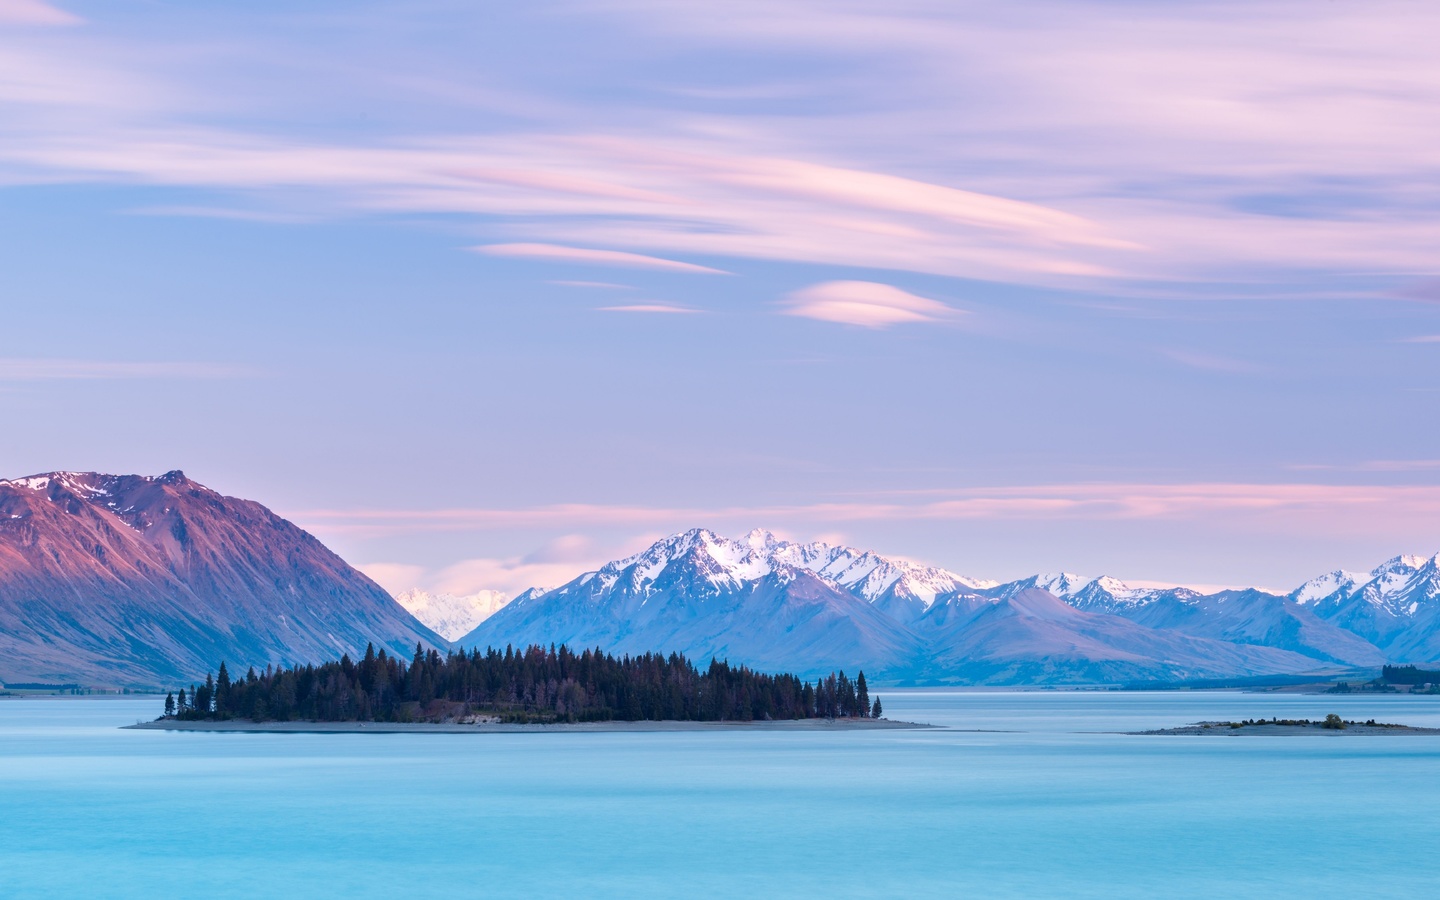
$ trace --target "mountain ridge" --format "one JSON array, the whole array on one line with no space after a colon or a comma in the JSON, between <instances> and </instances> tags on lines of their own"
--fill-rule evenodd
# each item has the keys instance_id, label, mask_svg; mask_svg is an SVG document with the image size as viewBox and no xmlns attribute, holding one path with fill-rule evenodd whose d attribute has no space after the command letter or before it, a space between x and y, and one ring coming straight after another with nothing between
<instances>
[{"instance_id":1,"label":"mountain ridge","mask_svg":"<svg viewBox=\"0 0 1440 900\"><path fill-rule=\"evenodd\" d=\"M239 673L249 666L328 659L344 653L361 654L369 642L409 655L417 643L445 647L447 643L409 615L382 589L303 530L254 501L224 496L174 470L157 477L60 471L0 482L0 680L161 686L201 676L225 659Z\"/></svg>"},{"instance_id":2,"label":"mountain ridge","mask_svg":"<svg viewBox=\"0 0 1440 900\"><path fill-rule=\"evenodd\" d=\"M1187 588L1133 588L1116 578L1055 573L1000 584L850 547L784 541L759 528L734 541L701 528L666 537L637 554L609 563L551 592L531 591L525 602L500 611L457 642L462 646L526 642L610 641L627 650L649 640L658 649L677 649L691 654L726 651L768 660L774 651L721 637L741 624L724 618L741 612L714 599L752 591L760 581L806 571L829 590L812 587L769 611L786 608L785 633L795 634L794 609L827 593L833 609L844 605L833 596L847 594L886 618L861 617L851 650L892 675L942 681L972 677L987 681L1028 670L1073 680L1086 673L1137 680L1172 680L1377 667L1386 661L1429 662L1428 653L1440 654L1440 630L1440 570L1435 559L1400 557L1384 565L1358 586L1361 593L1384 569L1415 592L1428 586L1434 616L1425 633L1390 642L1411 657L1399 660L1349 627L1304 586L1287 596L1249 588L1207 594ZM637 613L653 595L663 607L694 601L684 614L707 625L649 631L652 616ZM1037 593L1055 599L1079 617L1036 617ZM703 560L688 580L666 570L698 549ZM1010 648L1002 652L972 640L985 627ZM983 671L977 663L998 653L1013 655ZM795 638L795 647L818 647L807 633ZM835 660L818 657L795 665L823 667ZM1090 646L1093 657L1086 663L1072 650ZM1005 626L986 624L1002 615L996 610L1009 610ZM568 606L584 588L584 609ZM746 621L741 632L753 636L755 625ZM1150 656L1123 648L1149 647ZM767 585L772 594L784 584ZM610 617L602 626L593 617Z\"/></svg>"}]
</instances>

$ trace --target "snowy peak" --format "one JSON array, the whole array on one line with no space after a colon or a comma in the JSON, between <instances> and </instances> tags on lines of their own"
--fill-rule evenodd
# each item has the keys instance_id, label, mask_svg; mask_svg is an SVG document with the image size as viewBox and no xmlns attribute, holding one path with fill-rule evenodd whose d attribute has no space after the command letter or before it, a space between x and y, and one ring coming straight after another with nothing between
<instances>
[{"instance_id":1,"label":"snowy peak","mask_svg":"<svg viewBox=\"0 0 1440 900\"><path fill-rule=\"evenodd\" d=\"M447 593L431 594L417 588L396 595L396 601L422 623L448 640L454 641L473 630L477 625L507 604L512 599L502 592L485 590L469 595L458 596Z\"/></svg>"},{"instance_id":2,"label":"snowy peak","mask_svg":"<svg viewBox=\"0 0 1440 900\"><path fill-rule=\"evenodd\" d=\"M1306 582L1288 596L1298 603L1313 606L1325 615L1357 605L1368 606L1399 619L1411 619L1420 611L1440 604L1440 556L1400 555L1386 561L1368 573L1359 573L1337 570Z\"/></svg>"},{"instance_id":3,"label":"snowy peak","mask_svg":"<svg viewBox=\"0 0 1440 900\"><path fill-rule=\"evenodd\" d=\"M636 555L610 563L591 575L606 589L620 582L639 594L654 590L659 582L685 574L711 585L715 589L729 589L773 575L789 578L793 572L805 571L870 603L895 594L928 607L937 596L961 590L981 590L996 586L995 582L968 578L950 572L849 547L820 542L800 543L783 540L765 529L754 529L738 540L722 537L707 529L694 529L664 538Z\"/></svg>"},{"instance_id":4,"label":"snowy peak","mask_svg":"<svg viewBox=\"0 0 1440 900\"><path fill-rule=\"evenodd\" d=\"M1332 596L1339 594L1347 595L1353 592L1357 586L1364 584L1371 576L1367 574L1356 573L1338 569L1306 582L1287 596L1301 605L1313 604Z\"/></svg>"}]
</instances>

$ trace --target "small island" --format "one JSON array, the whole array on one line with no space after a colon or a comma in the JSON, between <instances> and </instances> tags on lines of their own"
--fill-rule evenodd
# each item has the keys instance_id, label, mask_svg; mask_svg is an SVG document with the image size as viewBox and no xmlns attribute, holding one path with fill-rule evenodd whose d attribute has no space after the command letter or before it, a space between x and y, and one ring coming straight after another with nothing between
<instances>
[{"instance_id":1,"label":"small island","mask_svg":"<svg viewBox=\"0 0 1440 900\"><path fill-rule=\"evenodd\" d=\"M1440 728L1427 728L1380 722L1370 719L1363 722L1346 720L1333 713L1318 721L1306 719L1255 719L1203 722L1179 727L1127 733L1134 735L1281 736L1302 735L1440 735Z\"/></svg>"},{"instance_id":2,"label":"small island","mask_svg":"<svg viewBox=\"0 0 1440 900\"><path fill-rule=\"evenodd\" d=\"M713 659L703 673L681 654L614 657L598 649L577 652L561 647L440 653L418 647L410 663L371 646L358 663L345 656L333 663L253 670L233 680L225 663L201 684L165 697L163 714L156 721L127 727L187 731L298 731L341 732L585 730L705 730L718 727L918 727L884 719L880 698L871 698L863 671L853 681L842 671L810 683L790 674L768 675Z\"/></svg>"}]
</instances>

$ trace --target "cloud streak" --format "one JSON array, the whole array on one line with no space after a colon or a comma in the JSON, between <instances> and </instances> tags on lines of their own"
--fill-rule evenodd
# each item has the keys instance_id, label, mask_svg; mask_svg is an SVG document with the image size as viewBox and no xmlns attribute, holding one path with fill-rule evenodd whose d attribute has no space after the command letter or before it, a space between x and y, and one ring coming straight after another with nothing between
<instances>
[{"instance_id":1,"label":"cloud streak","mask_svg":"<svg viewBox=\"0 0 1440 900\"><path fill-rule=\"evenodd\" d=\"M627 305L604 307L597 308L597 311L609 312L666 314L699 314L701 310L669 304L634 304Z\"/></svg>"},{"instance_id":2,"label":"cloud streak","mask_svg":"<svg viewBox=\"0 0 1440 900\"><path fill-rule=\"evenodd\" d=\"M983 520L1134 521L1208 519L1218 523L1230 517L1294 526L1306 533L1365 529L1378 522L1431 524L1440 514L1440 486L1214 483L1181 484L1062 484L896 494L867 500L844 499L810 504L697 507L661 507L591 504L559 504L526 508L468 508L421 510L387 509L301 510L289 516L316 528L338 533L374 536L414 533L543 527L622 526L663 530L707 523L747 523Z\"/></svg>"},{"instance_id":3,"label":"cloud streak","mask_svg":"<svg viewBox=\"0 0 1440 900\"><path fill-rule=\"evenodd\" d=\"M473 123L474 96L497 92L474 82L472 60L425 45L399 47L426 75L395 80L384 66L356 68L351 44L313 41L303 64L239 36L234 54L188 55L93 21L85 27L0 36L0 99L14 102L0 128L0 179L183 186L306 198L307 212L456 214L484 223L494 249L549 262L706 271L673 258L689 255L846 266L1071 287L1130 279L1160 280L1178 292L1186 282L1293 279L1298 271L1358 273L1426 285L1440 233L1429 148L1440 144L1440 125L1430 113L1440 96L1440 66L1431 50L1440 12L1421 4L1225 6L1180 3L1118 8L1105 2L1039 3L1022 9L990 4L737 2L715 11L663 0L567 4L584 21L583 72L640 59L635 91L596 92L590 79L545 78L545 95L502 102L504 116ZM692 51L785 64L798 49L826 61L824 78L786 70L781 94L745 65L706 75L674 61ZM345 136L270 123L302 121L315 108L370 112L377 92L399 107L428 110ZM0 0L0 20L61 25L75 17L37 0ZM517 14L507 25L543 59L558 24ZM244 115L226 115L214 86L253 82L273 89L243 99ZM352 26L385 31L399 11L382 4ZM458 8L447 8L447 30L491 27ZM189 37L203 44L223 23L196 16ZM525 81L498 61L488 80ZM257 73L290 73L281 91ZM663 37L664 59L645 55Z\"/></svg>"},{"instance_id":4,"label":"cloud streak","mask_svg":"<svg viewBox=\"0 0 1440 900\"><path fill-rule=\"evenodd\" d=\"M886 284L858 281L832 281L813 285L790 294L783 305L783 311L789 315L874 329L882 329L896 324L937 322L956 317L961 312L937 301L915 295Z\"/></svg>"},{"instance_id":5,"label":"cloud streak","mask_svg":"<svg viewBox=\"0 0 1440 900\"><path fill-rule=\"evenodd\" d=\"M130 379L220 379L252 376L256 373L248 368L221 364L190 362L123 362L65 359L0 358L0 381L105 380Z\"/></svg>"},{"instance_id":6,"label":"cloud streak","mask_svg":"<svg viewBox=\"0 0 1440 900\"><path fill-rule=\"evenodd\" d=\"M83 20L72 14L38 0L0 0L0 25L63 26L80 24Z\"/></svg>"},{"instance_id":7,"label":"cloud streak","mask_svg":"<svg viewBox=\"0 0 1440 900\"><path fill-rule=\"evenodd\" d=\"M629 252L588 248L571 247L538 243L512 243L476 246L473 250L486 255L527 258L590 265L610 266L703 274L730 274L721 270L700 265Z\"/></svg>"}]
</instances>

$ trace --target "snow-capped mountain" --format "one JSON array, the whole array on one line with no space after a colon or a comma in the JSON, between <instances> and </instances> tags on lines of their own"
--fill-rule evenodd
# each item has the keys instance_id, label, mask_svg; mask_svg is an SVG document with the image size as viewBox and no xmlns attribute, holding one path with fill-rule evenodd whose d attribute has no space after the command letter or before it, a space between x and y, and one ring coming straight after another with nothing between
<instances>
[{"instance_id":1,"label":"snow-capped mountain","mask_svg":"<svg viewBox=\"0 0 1440 900\"><path fill-rule=\"evenodd\" d=\"M806 569L839 586L903 622L911 622L940 597L961 592L975 592L997 587L997 582L971 578L902 559L884 557L872 552L818 542L800 544L778 540L768 531L756 529L745 536L741 542L772 566L780 565Z\"/></svg>"},{"instance_id":2,"label":"snow-capped mountain","mask_svg":"<svg viewBox=\"0 0 1440 900\"><path fill-rule=\"evenodd\" d=\"M1337 571L1315 578L1289 595L1327 621L1363 637L1384 651L1390 660L1398 662L1429 662L1440 658L1440 554L1435 557L1398 556L1385 562L1367 574Z\"/></svg>"},{"instance_id":3,"label":"snow-capped mountain","mask_svg":"<svg viewBox=\"0 0 1440 900\"><path fill-rule=\"evenodd\" d=\"M1072 606L1085 611L1111 613L1144 605L1164 593L1169 592L1198 596L1198 592L1182 588L1157 589L1153 588L1133 588L1116 578L1105 576L1094 578L1064 572L1038 575L1000 585L991 592L998 597L1009 597L1026 590L1038 588L1064 600Z\"/></svg>"},{"instance_id":4,"label":"snow-capped mountain","mask_svg":"<svg viewBox=\"0 0 1440 900\"><path fill-rule=\"evenodd\" d=\"M485 589L474 594L459 596L447 593L434 594L415 588L394 596L397 602L425 625L448 640L454 641L473 630L479 623L503 607L511 599L506 593Z\"/></svg>"},{"instance_id":5,"label":"snow-capped mountain","mask_svg":"<svg viewBox=\"0 0 1440 900\"><path fill-rule=\"evenodd\" d=\"M701 660L714 656L761 668L817 672L839 667L868 669L872 674L902 666L922 649L919 637L850 589L864 584L875 566L856 566L822 545L793 545L757 531L737 542L699 528L662 540L640 553L585 574L552 591L517 598L458 642L465 647L566 643L573 647L602 647L611 653L680 652ZM817 572L833 565L832 573L849 579L849 586Z\"/></svg>"},{"instance_id":6,"label":"snow-capped mountain","mask_svg":"<svg viewBox=\"0 0 1440 900\"><path fill-rule=\"evenodd\" d=\"M1112 577L1089 578L1063 573L998 584L839 545L786 542L758 529L735 541L699 528L666 538L634 556L612 562L557 589L516 600L459 641L467 647L562 643L626 652L676 650L702 658L713 654L758 667L773 665L809 671L836 666L863 666L872 673L934 682L967 681L1208 678L1309 671L1340 665L1380 665L1384 656L1368 642L1323 620L1293 600L1257 591L1205 595L1183 588L1133 588Z\"/></svg>"}]
</instances>

